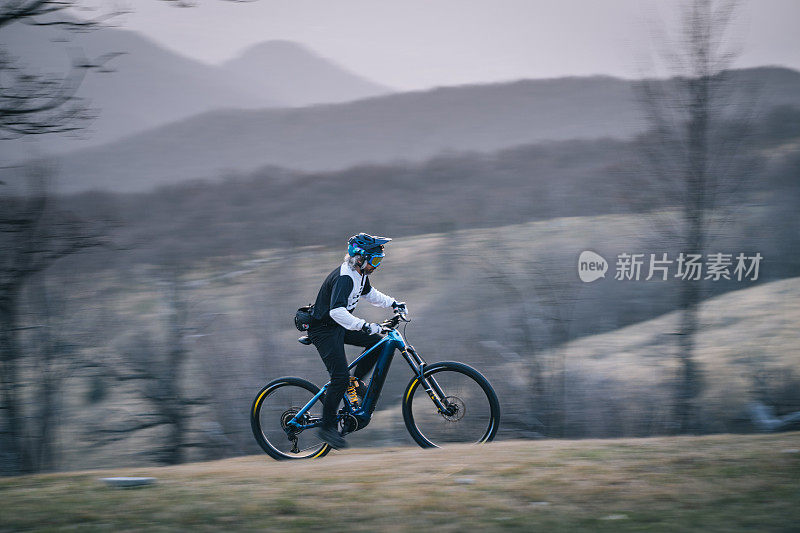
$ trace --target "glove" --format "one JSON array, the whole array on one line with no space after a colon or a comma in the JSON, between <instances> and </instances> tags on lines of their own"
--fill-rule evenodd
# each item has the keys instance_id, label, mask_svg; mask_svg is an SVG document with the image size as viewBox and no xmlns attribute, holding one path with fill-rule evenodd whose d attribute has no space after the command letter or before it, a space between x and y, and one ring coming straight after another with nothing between
<instances>
[{"instance_id":1,"label":"glove","mask_svg":"<svg viewBox=\"0 0 800 533\"><path fill-rule=\"evenodd\" d=\"M383 330L380 325L376 323L366 323L362 326L361 331L370 335L379 333Z\"/></svg>"},{"instance_id":2,"label":"glove","mask_svg":"<svg viewBox=\"0 0 800 533\"><path fill-rule=\"evenodd\" d=\"M392 303L392 307L395 313L401 313L406 314L408 313L407 308L405 302L398 302L396 301Z\"/></svg>"}]
</instances>

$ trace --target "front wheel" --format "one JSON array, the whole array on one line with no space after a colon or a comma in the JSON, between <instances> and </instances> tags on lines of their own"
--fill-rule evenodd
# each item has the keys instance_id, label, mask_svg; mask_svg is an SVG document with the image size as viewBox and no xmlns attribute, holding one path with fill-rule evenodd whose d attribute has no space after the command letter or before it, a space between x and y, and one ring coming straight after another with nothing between
<instances>
[{"instance_id":1,"label":"front wheel","mask_svg":"<svg viewBox=\"0 0 800 533\"><path fill-rule=\"evenodd\" d=\"M264 451L276 460L314 458L321 457L327 454L331 448L317 436L316 428L301 429L296 431L287 430L289 421L319 392L319 388L307 380L294 377L283 377L268 383L256 396L251 409L251 425L255 438ZM307 426L313 425L321 420L322 402L320 398L302 418L300 423Z\"/></svg>"},{"instance_id":2,"label":"front wheel","mask_svg":"<svg viewBox=\"0 0 800 533\"><path fill-rule=\"evenodd\" d=\"M499 400L487 379L476 370L466 364L455 362L441 362L429 366L424 370L422 380L415 376L406 388L402 405L403 416L407 428L413 439L423 448L438 447L444 444L455 443L482 443L492 441L499 427L500 413ZM433 399L438 399L439 405Z\"/></svg>"}]
</instances>

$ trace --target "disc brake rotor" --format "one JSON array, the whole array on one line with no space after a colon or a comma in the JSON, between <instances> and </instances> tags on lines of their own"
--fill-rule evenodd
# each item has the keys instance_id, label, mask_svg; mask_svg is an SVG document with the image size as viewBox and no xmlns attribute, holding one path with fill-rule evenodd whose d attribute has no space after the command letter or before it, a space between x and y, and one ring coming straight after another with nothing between
<instances>
[{"instance_id":1,"label":"disc brake rotor","mask_svg":"<svg viewBox=\"0 0 800 533\"><path fill-rule=\"evenodd\" d=\"M445 397L445 404L449 406L448 412L441 412L442 417L451 422L456 422L462 419L466 413L466 405L459 397L451 396Z\"/></svg>"}]
</instances>

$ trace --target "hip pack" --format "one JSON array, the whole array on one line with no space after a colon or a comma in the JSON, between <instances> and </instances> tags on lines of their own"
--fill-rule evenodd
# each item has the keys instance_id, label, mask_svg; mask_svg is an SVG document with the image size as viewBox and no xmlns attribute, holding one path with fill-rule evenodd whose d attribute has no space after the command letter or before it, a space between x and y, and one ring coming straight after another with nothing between
<instances>
[{"instance_id":1,"label":"hip pack","mask_svg":"<svg viewBox=\"0 0 800 533\"><path fill-rule=\"evenodd\" d=\"M313 304L309 304L298 309L295 316L294 320L296 328L300 331L304 332L308 330L312 320Z\"/></svg>"}]
</instances>

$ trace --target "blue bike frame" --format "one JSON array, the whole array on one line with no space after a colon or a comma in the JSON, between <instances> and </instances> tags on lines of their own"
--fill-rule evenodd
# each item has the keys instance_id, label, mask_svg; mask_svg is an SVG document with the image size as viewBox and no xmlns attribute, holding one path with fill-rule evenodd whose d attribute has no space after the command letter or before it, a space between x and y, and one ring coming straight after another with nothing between
<instances>
[{"instance_id":1,"label":"blue bike frame","mask_svg":"<svg viewBox=\"0 0 800 533\"><path fill-rule=\"evenodd\" d=\"M448 410L447 406L443 405L444 394L433 379L423 379L423 374L426 363L416 352L411 345L407 345L401 334L395 329L390 329L383 339L367 350L347 366L351 371L358 363L362 359L375 350L381 350L376 362L366 393L360 405L355 410L345 394L344 399L345 403L344 412L345 416L352 416L357 422L357 430L365 427L370 420L386 378L395 350L399 349L414 373L420 380L423 386L439 409L444 412ZM321 425L321 420L304 425L300 421L308 411L324 394L330 385L330 380L320 390L287 424L286 432L309 429Z\"/></svg>"}]
</instances>

